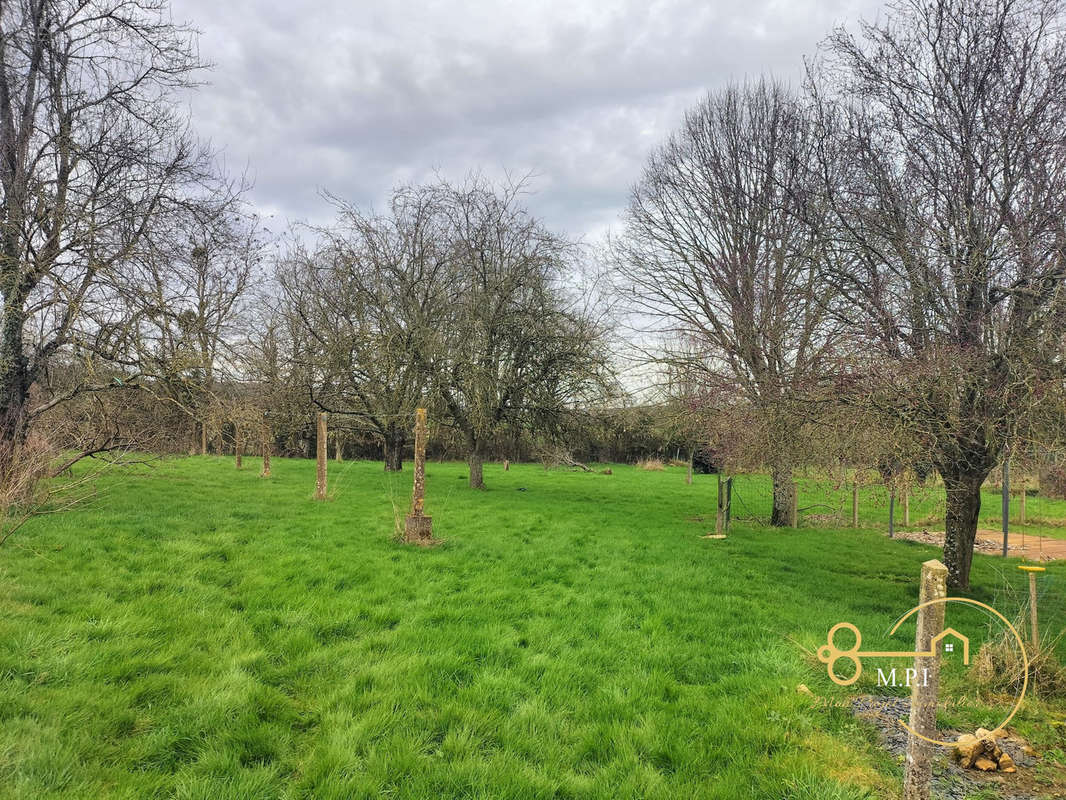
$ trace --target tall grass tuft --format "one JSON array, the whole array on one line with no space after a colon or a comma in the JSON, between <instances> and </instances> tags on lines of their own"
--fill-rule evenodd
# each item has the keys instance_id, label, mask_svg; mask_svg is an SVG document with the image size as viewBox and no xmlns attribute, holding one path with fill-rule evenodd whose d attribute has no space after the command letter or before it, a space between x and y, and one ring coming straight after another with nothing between
<instances>
[{"instance_id":1,"label":"tall grass tuft","mask_svg":"<svg viewBox=\"0 0 1066 800\"><path fill-rule=\"evenodd\" d=\"M981 647L970 670L970 679L975 687L987 693L1017 694L1021 689L1025 672L1023 660L1016 638L1008 631L1003 629L998 636L990 637ZM1054 652L1064 634L1054 636L1043 635L1039 647L1035 648L1027 641L1026 648L1028 659L1029 690L1045 698L1066 698L1066 671ZM1028 629L1028 610L1024 608L1012 624L1020 632Z\"/></svg>"}]
</instances>

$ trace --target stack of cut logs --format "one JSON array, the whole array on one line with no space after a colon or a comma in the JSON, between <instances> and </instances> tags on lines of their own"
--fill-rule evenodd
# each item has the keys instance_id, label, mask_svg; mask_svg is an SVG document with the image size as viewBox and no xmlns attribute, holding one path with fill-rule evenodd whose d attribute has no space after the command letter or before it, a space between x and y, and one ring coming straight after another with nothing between
<instances>
[{"instance_id":1,"label":"stack of cut logs","mask_svg":"<svg viewBox=\"0 0 1066 800\"><path fill-rule=\"evenodd\" d=\"M1006 773L1015 773L1017 769L1011 756L1003 751L996 743L998 731L992 732L979 727L975 734L964 734L958 738L954 746L954 757L962 768L970 768L985 771L998 771Z\"/></svg>"}]
</instances>

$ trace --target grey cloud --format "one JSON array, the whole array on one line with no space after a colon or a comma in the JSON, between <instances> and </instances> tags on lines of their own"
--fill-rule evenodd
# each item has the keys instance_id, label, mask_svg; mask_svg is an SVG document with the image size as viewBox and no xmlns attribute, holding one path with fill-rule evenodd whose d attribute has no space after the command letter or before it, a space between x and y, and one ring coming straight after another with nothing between
<instances>
[{"instance_id":1,"label":"grey cloud","mask_svg":"<svg viewBox=\"0 0 1066 800\"><path fill-rule=\"evenodd\" d=\"M174 0L174 14L201 29L201 53L216 66L208 84L189 98L197 129L225 151L230 166L249 165L255 180L252 202L279 219L325 219L330 211L318 193L323 187L358 203L381 202L394 182L424 180L436 170L458 176L472 170L537 174L529 204L551 224L574 235L595 235L616 219L650 149L676 126L684 109L704 92L728 81L767 72L799 82L803 60L836 21L877 13L871 0L791 3L768 0L740 2L542 0L528 3L436 1L269 3L252 0Z\"/></svg>"}]
</instances>

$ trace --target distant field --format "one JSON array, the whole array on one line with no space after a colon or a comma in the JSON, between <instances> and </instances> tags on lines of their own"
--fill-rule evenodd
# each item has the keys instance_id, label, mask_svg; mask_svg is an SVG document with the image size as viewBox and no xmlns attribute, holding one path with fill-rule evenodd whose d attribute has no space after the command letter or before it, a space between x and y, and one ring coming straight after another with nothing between
<instances>
[{"instance_id":1,"label":"distant field","mask_svg":"<svg viewBox=\"0 0 1066 800\"><path fill-rule=\"evenodd\" d=\"M701 539L713 526L716 478L701 475L689 486L680 467L654 473L614 464L612 475L486 465L486 492L467 489L464 464L429 464L427 510L446 545L428 551L393 542L396 517L406 511L412 474L386 475L378 462L330 463L331 502L313 503L314 463L277 458L272 480L261 480L253 458L238 473L229 459L196 458L163 461L100 479L95 499L71 512L36 519L0 550L0 798L317 798L797 798L846 800L897 796L899 767L874 745L874 733L842 710L819 708L795 687L803 682L819 696L847 697L808 656L835 622L849 620L875 635L915 603L919 565L938 551L920 544L886 539L880 489L863 493L863 529L833 528L825 518L794 532L740 519L725 540ZM1011 560L976 556L972 595L1014 616L1025 580ZM1066 627L1066 563L1041 576L1044 630ZM1017 719L1018 730L1065 764L1046 719L1064 707L1032 704ZM741 518L769 514L768 480L747 475L736 481L735 508ZM807 484L799 505L836 504L850 520L850 497ZM995 712L975 704L953 712L953 724L995 724ZM984 619L952 609L951 623L983 637ZM1066 518L1066 506L1030 501L1030 517ZM912 502L912 521L932 512L940 493ZM986 494L982 525L999 516L998 499ZM866 676L856 690L874 689Z\"/></svg>"}]
</instances>

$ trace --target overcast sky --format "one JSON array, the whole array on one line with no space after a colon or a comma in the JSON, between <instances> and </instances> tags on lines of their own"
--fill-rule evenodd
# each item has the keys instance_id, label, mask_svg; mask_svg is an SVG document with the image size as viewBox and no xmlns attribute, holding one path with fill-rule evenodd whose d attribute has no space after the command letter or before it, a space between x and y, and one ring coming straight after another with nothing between
<instances>
[{"instance_id":1,"label":"overcast sky","mask_svg":"<svg viewBox=\"0 0 1066 800\"><path fill-rule=\"evenodd\" d=\"M803 62L834 23L874 17L881 4L872 0L528 0L521 2L454 0L315 0L306 3L278 0L173 0L173 14L201 29L200 54L216 66L190 101L196 130L223 152L230 171L248 169L255 185L250 199L277 231L293 220L325 221L331 214L318 192L325 188L355 203L380 205L394 183L426 180L435 171L457 178L474 169L536 175L528 205L556 229L593 241L616 222L649 151L677 126L684 110L708 90L767 71L798 84Z\"/></svg>"}]
</instances>

